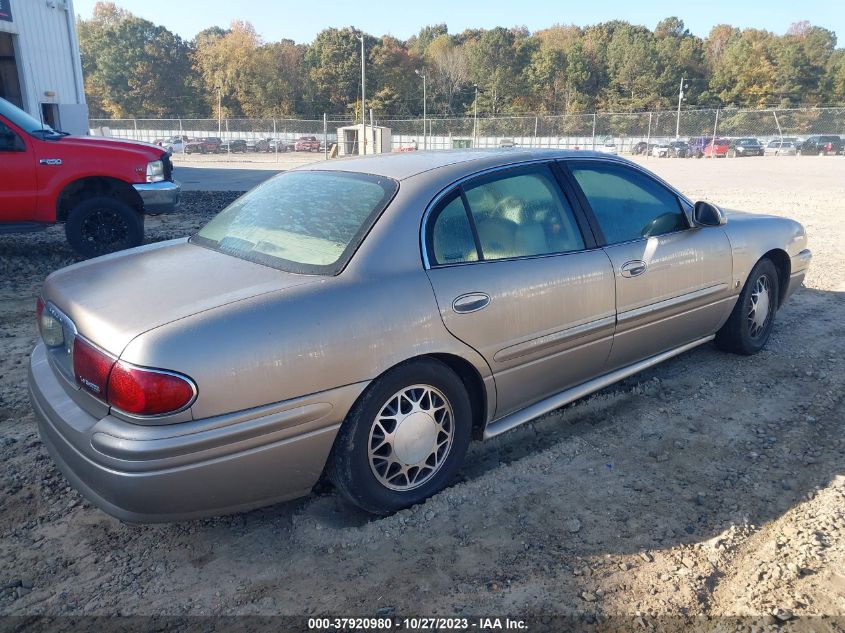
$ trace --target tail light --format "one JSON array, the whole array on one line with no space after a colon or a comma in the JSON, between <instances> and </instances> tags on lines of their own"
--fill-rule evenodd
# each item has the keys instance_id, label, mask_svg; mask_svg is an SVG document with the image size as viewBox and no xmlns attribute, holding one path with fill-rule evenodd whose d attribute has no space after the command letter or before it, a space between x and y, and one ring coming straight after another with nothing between
<instances>
[{"instance_id":1,"label":"tail light","mask_svg":"<svg viewBox=\"0 0 845 633\"><path fill-rule=\"evenodd\" d=\"M168 371L149 369L135 366L120 360L112 369L108 384L108 401L110 405L124 412L137 415L158 415L182 410L192 403L196 395L196 388L193 382L185 376Z\"/></svg>"},{"instance_id":2,"label":"tail light","mask_svg":"<svg viewBox=\"0 0 845 633\"><path fill-rule=\"evenodd\" d=\"M140 367L121 361L77 336L74 342L73 363L75 378L80 387L96 396L121 412L142 416L162 415L183 410L194 401L197 391L195 385L188 377L169 371Z\"/></svg>"},{"instance_id":3,"label":"tail light","mask_svg":"<svg viewBox=\"0 0 845 633\"><path fill-rule=\"evenodd\" d=\"M78 336L74 339L73 350L73 365L75 378L80 387L106 401L110 373L116 361L114 357L95 347L82 338Z\"/></svg>"},{"instance_id":4,"label":"tail light","mask_svg":"<svg viewBox=\"0 0 845 633\"><path fill-rule=\"evenodd\" d=\"M827 152L831 152L832 150L833 144L830 142L829 142L824 145L824 151Z\"/></svg>"}]
</instances>

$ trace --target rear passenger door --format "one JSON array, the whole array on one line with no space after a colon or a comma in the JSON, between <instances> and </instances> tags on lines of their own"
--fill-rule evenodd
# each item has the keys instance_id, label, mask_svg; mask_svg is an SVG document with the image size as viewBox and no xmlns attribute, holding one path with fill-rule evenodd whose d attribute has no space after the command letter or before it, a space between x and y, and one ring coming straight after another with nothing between
<instances>
[{"instance_id":1,"label":"rear passenger door","mask_svg":"<svg viewBox=\"0 0 845 633\"><path fill-rule=\"evenodd\" d=\"M592 160L566 160L564 164L575 192L590 216L599 240L612 263L615 277L617 325L607 371L615 369L714 333L731 309L735 298L731 293L732 271L732 249L722 227L692 227L677 194L646 172L619 162Z\"/></svg>"},{"instance_id":2,"label":"rear passenger door","mask_svg":"<svg viewBox=\"0 0 845 633\"><path fill-rule=\"evenodd\" d=\"M615 316L613 271L606 253L596 247L586 221L563 195L551 166L543 163L495 172L472 179L453 189L430 211L425 228L426 265L444 323L454 336L473 347L486 359L494 375L497 392L497 418L588 379L601 371L611 347Z\"/></svg>"}]
</instances>

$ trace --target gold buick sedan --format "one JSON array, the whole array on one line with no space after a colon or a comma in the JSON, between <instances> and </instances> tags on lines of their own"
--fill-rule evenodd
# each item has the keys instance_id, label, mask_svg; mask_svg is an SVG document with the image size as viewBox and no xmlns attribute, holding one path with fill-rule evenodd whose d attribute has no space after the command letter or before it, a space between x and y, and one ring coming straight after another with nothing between
<instances>
[{"instance_id":1,"label":"gold buick sedan","mask_svg":"<svg viewBox=\"0 0 845 633\"><path fill-rule=\"evenodd\" d=\"M43 441L68 480L98 507L128 522L168 521L240 511L307 494L324 472L349 501L373 513L388 513L420 502L447 486L459 470L471 437L487 439L710 340L726 351L751 355L767 344L778 308L802 282L811 258L803 226L789 219L724 212L712 204L692 201L646 170L622 158L601 153L508 149L485 151L417 152L324 162L283 173L242 196L191 237L152 244L73 265L48 276L37 308L41 339L31 356L30 389Z\"/></svg>"}]
</instances>

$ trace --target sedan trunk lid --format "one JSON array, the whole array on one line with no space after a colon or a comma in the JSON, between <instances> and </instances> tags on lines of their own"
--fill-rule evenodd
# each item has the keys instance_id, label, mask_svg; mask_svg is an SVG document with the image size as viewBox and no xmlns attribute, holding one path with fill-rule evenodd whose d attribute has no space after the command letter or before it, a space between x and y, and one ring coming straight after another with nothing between
<instances>
[{"instance_id":1,"label":"sedan trunk lid","mask_svg":"<svg viewBox=\"0 0 845 633\"><path fill-rule=\"evenodd\" d=\"M130 341L140 334L170 322L213 308L259 295L317 281L321 277L289 273L240 259L193 244L183 238L114 254L71 266L50 275L44 283L43 298L57 307L72 320L81 335L115 356L119 356Z\"/></svg>"}]
</instances>

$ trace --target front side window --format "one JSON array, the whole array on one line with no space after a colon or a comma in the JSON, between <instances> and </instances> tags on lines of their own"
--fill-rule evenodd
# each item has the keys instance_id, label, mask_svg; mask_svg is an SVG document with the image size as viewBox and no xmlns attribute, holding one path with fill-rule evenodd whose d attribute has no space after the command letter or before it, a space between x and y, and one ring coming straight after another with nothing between
<instances>
[{"instance_id":1,"label":"front side window","mask_svg":"<svg viewBox=\"0 0 845 633\"><path fill-rule=\"evenodd\" d=\"M662 185L645 174L622 165L572 161L567 163L571 172L587 199L608 244L624 242L673 232L686 229L688 225L677 196Z\"/></svg>"},{"instance_id":2,"label":"front side window","mask_svg":"<svg viewBox=\"0 0 845 633\"><path fill-rule=\"evenodd\" d=\"M23 151L24 147L23 143L18 134L0 119L0 152L6 152Z\"/></svg>"},{"instance_id":3,"label":"front side window","mask_svg":"<svg viewBox=\"0 0 845 633\"><path fill-rule=\"evenodd\" d=\"M342 269L397 190L399 184L388 178L349 172L312 170L288 172L275 177L236 200L213 219L191 238L192 242L230 255L294 273L334 275Z\"/></svg>"}]
</instances>

